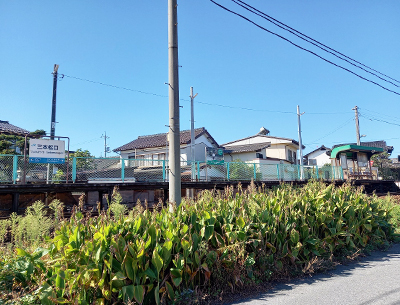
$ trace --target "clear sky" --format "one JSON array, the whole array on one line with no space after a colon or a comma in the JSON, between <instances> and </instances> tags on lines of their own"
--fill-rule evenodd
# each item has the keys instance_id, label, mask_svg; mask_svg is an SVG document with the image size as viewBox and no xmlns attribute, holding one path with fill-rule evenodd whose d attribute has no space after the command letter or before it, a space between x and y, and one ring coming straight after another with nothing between
<instances>
[{"instance_id":1,"label":"clear sky","mask_svg":"<svg viewBox=\"0 0 400 305\"><path fill-rule=\"evenodd\" d=\"M71 137L70 150L87 149L96 156L104 155L104 140L100 137L107 131L109 148L113 149L144 135L167 132L168 114L168 71L167 0L69 1L0 0L0 119L29 130L43 129L50 133L53 65L60 64L59 73L66 75L58 81L56 135ZM365 81L314 56L222 9L208 0L178 0L179 61L180 65L181 130L190 129L190 86L198 95L195 99L195 126L206 128L219 144L256 134L263 125L274 136L298 139L296 107L300 104L303 142L306 147L305 154L321 145L329 146L356 141L356 136L353 106L360 107L360 132L365 135L364 141L385 140L394 147L393 157L400 154L400 96ZM331 1L307 0L246 0L249 4L280 21L366 65L400 81L400 1L341 0ZM400 88L385 82L322 51L248 12L229 0L214 0L253 20L269 30L277 33L310 50L392 90L400 92ZM84 79L124 88L120 89L78 79Z\"/></svg>"}]
</instances>

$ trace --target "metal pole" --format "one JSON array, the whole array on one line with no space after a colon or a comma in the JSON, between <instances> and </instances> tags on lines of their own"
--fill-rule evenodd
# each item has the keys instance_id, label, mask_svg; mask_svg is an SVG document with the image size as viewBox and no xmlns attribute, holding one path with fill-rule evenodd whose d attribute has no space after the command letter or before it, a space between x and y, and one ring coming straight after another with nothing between
<instances>
[{"instance_id":1,"label":"metal pole","mask_svg":"<svg viewBox=\"0 0 400 305\"><path fill-rule=\"evenodd\" d=\"M359 107L355 106L356 107L351 110L355 110L355 115L356 131L357 145L361 145L360 139L359 122L358 108Z\"/></svg>"},{"instance_id":2,"label":"metal pole","mask_svg":"<svg viewBox=\"0 0 400 305\"><path fill-rule=\"evenodd\" d=\"M178 205L181 203L181 183L180 160L180 133L179 110L179 87L178 64L178 49L177 16L177 0L168 0L168 46L169 68L169 122L170 128L169 132L170 136L169 139L170 143L169 148L169 163L170 167L169 176L169 202Z\"/></svg>"},{"instance_id":3,"label":"metal pole","mask_svg":"<svg viewBox=\"0 0 400 305\"><path fill-rule=\"evenodd\" d=\"M300 113L300 109L298 104L297 106L298 126L299 147L299 151L300 165L301 166L300 173L300 179L302 180L304 176L303 171L303 153L302 146L301 127L301 122L300 117L305 113Z\"/></svg>"}]
</instances>

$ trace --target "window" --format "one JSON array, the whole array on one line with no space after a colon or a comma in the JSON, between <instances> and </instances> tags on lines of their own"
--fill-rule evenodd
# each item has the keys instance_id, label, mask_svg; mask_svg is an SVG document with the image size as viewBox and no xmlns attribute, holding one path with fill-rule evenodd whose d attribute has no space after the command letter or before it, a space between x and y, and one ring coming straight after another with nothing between
<instances>
[{"instance_id":1,"label":"window","mask_svg":"<svg viewBox=\"0 0 400 305\"><path fill-rule=\"evenodd\" d=\"M293 162L293 153L289 148L288 150L288 160L291 162Z\"/></svg>"},{"instance_id":2,"label":"window","mask_svg":"<svg viewBox=\"0 0 400 305\"><path fill-rule=\"evenodd\" d=\"M256 158L263 159L263 154L261 153L256 153Z\"/></svg>"},{"instance_id":3,"label":"window","mask_svg":"<svg viewBox=\"0 0 400 305\"><path fill-rule=\"evenodd\" d=\"M317 165L317 160L315 159L308 159L308 165Z\"/></svg>"}]
</instances>

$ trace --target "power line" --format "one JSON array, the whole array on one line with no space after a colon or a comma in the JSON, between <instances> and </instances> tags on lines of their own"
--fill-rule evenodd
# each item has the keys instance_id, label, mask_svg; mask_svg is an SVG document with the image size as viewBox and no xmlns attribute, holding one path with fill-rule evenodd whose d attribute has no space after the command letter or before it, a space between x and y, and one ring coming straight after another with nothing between
<instances>
[{"instance_id":1,"label":"power line","mask_svg":"<svg viewBox=\"0 0 400 305\"><path fill-rule=\"evenodd\" d=\"M354 120L354 118L352 118L346 121L341 125L332 131L322 137L319 138L309 143L308 143L304 145L309 145L318 143L318 141L334 133L345 126L350 122Z\"/></svg>"},{"instance_id":2,"label":"power line","mask_svg":"<svg viewBox=\"0 0 400 305\"><path fill-rule=\"evenodd\" d=\"M274 24L282 29L287 31L298 37L303 40L308 42L321 49L337 57L338 58L347 62L354 66L359 68L387 82L392 84L397 87L399 87L398 85L379 76L363 68L364 67L394 81L400 83L400 81L397 80L368 66L324 44L316 40L293 28L285 24L261 11L248 4L243 1L239 0L230 0L233 2L249 11ZM352 61L358 64L355 64L350 61ZM364 66L362 68L358 65ZM339 54L340 56L336 55Z\"/></svg>"},{"instance_id":3,"label":"power line","mask_svg":"<svg viewBox=\"0 0 400 305\"><path fill-rule=\"evenodd\" d=\"M65 75L67 74L62 74L63 77L66 77L79 80L101 85L115 88L129 91L134 92L161 97L169 97L167 96L161 95L149 92L127 88L125 87L112 85L96 81L88 80L90 79L85 79L73 76Z\"/></svg>"},{"instance_id":4,"label":"power line","mask_svg":"<svg viewBox=\"0 0 400 305\"><path fill-rule=\"evenodd\" d=\"M284 40L295 46L300 49L309 53L323 60L328 63L329 63L350 73L366 81L376 85L382 88L383 89L393 93L400 96L400 93L390 89L376 82L366 78L352 71L325 58L312 51L305 48L278 34L273 32L242 15L229 9L226 7L218 3L213 0L209 0L213 3L223 9L233 14L238 16L252 24L263 30Z\"/></svg>"},{"instance_id":5,"label":"power line","mask_svg":"<svg viewBox=\"0 0 400 305\"><path fill-rule=\"evenodd\" d=\"M144 94L151 95L159 97L168 98L168 96L143 91L124 87L91 80L73 76L62 74L65 78L66 77L78 80L92 83L123 90ZM257 109L245 107L234 106L221 104L209 103L207 102L195 101L195 103L212 106L215 106L224 108L237 109L251 111L276 113L289 114L297 114L296 112L288 111L269 110ZM343 114L349 112L307 112L307 114L318 115L326 115ZM186 99L180 98L180 101L190 102L190 100Z\"/></svg>"},{"instance_id":6,"label":"power line","mask_svg":"<svg viewBox=\"0 0 400 305\"><path fill-rule=\"evenodd\" d=\"M381 113L374 111L369 110L364 108L359 108L363 110L361 111L366 111L370 113L372 113L379 116L383 117L387 117L392 118L396 120L400 120L400 117L398 117L394 116Z\"/></svg>"},{"instance_id":7,"label":"power line","mask_svg":"<svg viewBox=\"0 0 400 305\"><path fill-rule=\"evenodd\" d=\"M363 115L361 114L360 116L365 118L371 121L377 121L392 125L399 126L400 126L400 124L395 123L386 121L387 120L383 120L372 117L367 117L369 116Z\"/></svg>"}]
</instances>

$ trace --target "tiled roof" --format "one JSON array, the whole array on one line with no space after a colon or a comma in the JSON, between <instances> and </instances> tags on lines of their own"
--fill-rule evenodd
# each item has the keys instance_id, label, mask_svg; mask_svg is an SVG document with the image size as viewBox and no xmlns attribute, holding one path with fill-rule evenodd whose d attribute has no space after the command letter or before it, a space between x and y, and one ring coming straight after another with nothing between
<instances>
[{"instance_id":1,"label":"tiled roof","mask_svg":"<svg viewBox=\"0 0 400 305\"><path fill-rule=\"evenodd\" d=\"M149 148L158 147L162 147L166 145L167 137L167 133L160 134L156 134L152 135L140 136L135 140L132 141L113 150L114 151L121 151L137 149ZM180 132L180 144L189 144L191 141L191 135L190 130L185 130ZM210 139L218 146L217 142L216 142L204 127L200 128L194 130L195 134L195 138L197 138L206 133Z\"/></svg>"},{"instance_id":2,"label":"tiled roof","mask_svg":"<svg viewBox=\"0 0 400 305\"><path fill-rule=\"evenodd\" d=\"M316 149L310 152L303 156L305 158L306 158L311 154L319 150L324 151L331 151L331 149L326 147L323 145L320 147L319 147Z\"/></svg>"},{"instance_id":3,"label":"tiled roof","mask_svg":"<svg viewBox=\"0 0 400 305\"><path fill-rule=\"evenodd\" d=\"M236 153L249 152L258 151L262 149L266 148L270 146L270 143L254 143L256 144L239 145L225 146L224 149L229 153Z\"/></svg>"},{"instance_id":4,"label":"tiled roof","mask_svg":"<svg viewBox=\"0 0 400 305\"><path fill-rule=\"evenodd\" d=\"M30 132L26 130L19 127L15 126L11 124L7 121L4 121L0 120L0 133L6 134L17 135L25 135L30 133Z\"/></svg>"},{"instance_id":5,"label":"tiled roof","mask_svg":"<svg viewBox=\"0 0 400 305\"><path fill-rule=\"evenodd\" d=\"M387 152L390 154L393 150L394 149L393 146L387 146L386 141L382 140L380 141L363 142L359 143L361 144L361 146L371 147L375 147L382 148ZM340 146L349 145L358 145L355 143L345 143L341 144L335 145L331 148L333 149Z\"/></svg>"}]
</instances>

